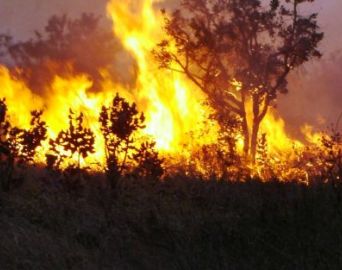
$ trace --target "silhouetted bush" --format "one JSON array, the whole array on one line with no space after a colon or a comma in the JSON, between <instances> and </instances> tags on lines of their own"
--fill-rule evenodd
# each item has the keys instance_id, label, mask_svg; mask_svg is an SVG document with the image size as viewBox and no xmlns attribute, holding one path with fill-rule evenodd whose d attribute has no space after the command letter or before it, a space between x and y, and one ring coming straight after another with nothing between
<instances>
[{"instance_id":1,"label":"silhouetted bush","mask_svg":"<svg viewBox=\"0 0 342 270\"><path fill-rule=\"evenodd\" d=\"M144 114L138 112L135 103L131 104L117 94L114 98L111 106L107 107L103 106L99 119L100 124L105 143L106 161L106 175L112 189L116 188L119 179L124 175L130 173L141 178L159 180L165 171L162 166L163 160L159 156L155 149L155 142L145 142L137 146L138 142L136 137L137 133L145 127L144 123L145 119Z\"/></svg>"},{"instance_id":2,"label":"silhouetted bush","mask_svg":"<svg viewBox=\"0 0 342 270\"><path fill-rule=\"evenodd\" d=\"M29 163L33 162L37 151L38 147L42 145L42 142L47 139L47 127L45 122L41 118L43 111L32 111L31 114L30 129L27 130L14 127L10 130L8 139L10 151L15 158L18 163Z\"/></svg>"},{"instance_id":3,"label":"silhouetted bush","mask_svg":"<svg viewBox=\"0 0 342 270\"><path fill-rule=\"evenodd\" d=\"M39 147L41 146L43 141L47 139L47 130L46 123L41 120L42 111L32 111L31 114L30 128L26 130L12 126L6 116L7 106L3 98L0 102L0 154L4 155L6 159L1 159L0 173L2 174L2 183L3 189L8 191L13 184L18 185L24 181L24 176L21 175L14 179L13 174L18 166L24 167L30 163L33 164Z\"/></svg>"},{"instance_id":4,"label":"silhouetted bush","mask_svg":"<svg viewBox=\"0 0 342 270\"><path fill-rule=\"evenodd\" d=\"M68 167L75 167L79 170L81 170L81 160L87 158L91 154L95 152L94 145L95 141L95 137L93 132L89 128L85 128L83 123L84 119L83 113L81 113L77 116L75 116L74 112L70 109L68 119L69 117L69 124L68 129L62 131L58 134L56 139L50 139L50 150L56 155L54 158L50 155L46 157L49 161L49 167L53 161L55 162L54 166L59 169L63 162L71 162ZM75 156L76 161L72 160Z\"/></svg>"},{"instance_id":5,"label":"silhouetted bush","mask_svg":"<svg viewBox=\"0 0 342 270\"><path fill-rule=\"evenodd\" d=\"M62 173L59 179L61 185L66 191L77 195L83 188L84 175L86 167L82 167L81 161L87 158L90 154L95 153L94 142L95 144L95 136L91 129L84 127L84 116L81 112L77 117L71 109L69 112L69 124L68 129L60 131L55 140L50 139L50 151L53 153L46 155L47 167L50 171L56 171Z\"/></svg>"},{"instance_id":6,"label":"silhouetted bush","mask_svg":"<svg viewBox=\"0 0 342 270\"><path fill-rule=\"evenodd\" d=\"M163 162L155 148L156 142L146 142L141 144L140 148L136 149L136 153L133 154L133 158L137 164L135 169L133 173L137 176L141 178L150 180L157 181L161 178L164 173L164 170L162 166Z\"/></svg>"}]
</instances>

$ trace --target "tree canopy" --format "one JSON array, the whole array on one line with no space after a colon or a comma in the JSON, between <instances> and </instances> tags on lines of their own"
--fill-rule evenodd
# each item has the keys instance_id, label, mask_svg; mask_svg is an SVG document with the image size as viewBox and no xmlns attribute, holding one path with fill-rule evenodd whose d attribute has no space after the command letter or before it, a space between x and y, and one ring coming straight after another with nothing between
<instances>
[{"instance_id":1,"label":"tree canopy","mask_svg":"<svg viewBox=\"0 0 342 270\"><path fill-rule=\"evenodd\" d=\"M301 13L301 5L310 4L314 0L272 0L268 1L252 0L182 0L180 9L175 10L170 16L165 13L165 30L168 36L155 48L154 53L159 62L161 67L183 73L198 87L207 94L209 103L217 111L217 118L229 120L231 115L237 116L240 120L244 138L244 153L254 161L256 153L259 127L269 108L276 100L278 93L288 93L287 78L291 71L313 58L321 56L318 46L323 37L318 25L316 12L308 15ZM252 120L249 124L248 112L252 112Z\"/></svg>"}]
</instances>

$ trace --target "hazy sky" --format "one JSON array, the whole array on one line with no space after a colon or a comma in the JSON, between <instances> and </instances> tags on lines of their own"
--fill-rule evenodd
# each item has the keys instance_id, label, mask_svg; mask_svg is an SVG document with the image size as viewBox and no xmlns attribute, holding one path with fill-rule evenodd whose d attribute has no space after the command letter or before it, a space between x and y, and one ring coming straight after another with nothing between
<instances>
[{"instance_id":1,"label":"hazy sky","mask_svg":"<svg viewBox=\"0 0 342 270\"><path fill-rule=\"evenodd\" d=\"M105 12L107 0L0 0L0 29L3 31L8 31L14 35L26 38L30 36L35 29L41 28L52 14L61 14L65 13L73 15L77 15L83 12L94 12L106 16L106 12ZM342 0L316 0L312 8L312 9L320 14L320 21L322 26L326 33L326 39L323 46L331 51L339 49L339 44L342 40ZM165 0L168 2L175 2L178 0ZM116 0L120 2L125 0Z\"/></svg>"},{"instance_id":2,"label":"hazy sky","mask_svg":"<svg viewBox=\"0 0 342 270\"><path fill-rule=\"evenodd\" d=\"M0 28L3 32L8 31L15 36L19 36L25 38L32 36L33 31L40 28L45 25L49 17L54 14L64 14L77 15L83 12L92 12L102 14L105 16L105 7L107 0L0 0Z\"/></svg>"},{"instance_id":3,"label":"hazy sky","mask_svg":"<svg viewBox=\"0 0 342 270\"><path fill-rule=\"evenodd\" d=\"M305 122L316 123L322 117L326 118L328 123L334 121L342 111L342 0L317 0L310 9L319 13L320 24L325 34L325 39L321 46L325 56L319 61L308 65L293 77L289 94L279 99L279 109L282 115L291 123L293 127ZM14 36L25 39L31 37L34 30L39 29L46 24L48 18L53 14L61 14L65 13L76 16L83 12L92 12L100 14L106 17L105 7L108 0L0 0L0 32L8 32ZM168 0L169 3L173 3L178 0Z\"/></svg>"}]
</instances>

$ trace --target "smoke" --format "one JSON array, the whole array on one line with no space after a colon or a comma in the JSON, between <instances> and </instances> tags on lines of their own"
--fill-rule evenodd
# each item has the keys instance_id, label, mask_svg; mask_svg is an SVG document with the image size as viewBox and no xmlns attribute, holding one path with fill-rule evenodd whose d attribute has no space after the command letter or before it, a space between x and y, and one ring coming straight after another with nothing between
<instances>
[{"instance_id":1,"label":"smoke","mask_svg":"<svg viewBox=\"0 0 342 270\"><path fill-rule=\"evenodd\" d=\"M288 130L297 137L300 135L301 125L308 124L314 127L318 130L324 130L331 124L335 124L342 111L342 75L342 49L340 44L342 44L342 32L341 28L342 22L342 18L341 14L342 8L342 1L338 0L317 0L310 7L309 12L317 12L320 26L325 35L324 39L320 46L323 55L322 59L311 61L290 76L290 92L284 96L280 96L278 105L280 114L285 120Z\"/></svg>"},{"instance_id":2,"label":"smoke","mask_svg":"<svg viewBox=\"0 0 342 270\"><path fill-rule=\"evenodd\" d=\"M50 1L42 0L0 0L0 33L9 33L18 39L25 40L33 36L35 30L41 30L41 29L52 15L56 15L67 14L72 17L78 17L83 12L92 12L101 15L105 18L106 12L106 6L107 0L95 0L97 1L89 0L48 0Z\"/></svg>"},{"instance_id":3,"label":"smoke","mask_svg":"<svg viewBox=\"0 0 342 270\"><path fill-rule=\"evenodd\" d=\"M335 124L339 116L342 112L342 91L341 87L342 83L342 53L337 51L326 55L321 59L310 64L290 76L290 91L287 95L279 97L279 113L285 120L288 129L294 136L299 137L301 126L308 124L314 127L318 130L326 130L331 124Z\"/></svg>"},{"instance_id":4,"label":"smoke","mask_svg":"<svg viewBox=\"0 0 342 270\"><path fill-rule=\"evenodd\" d=\"M280 116L285 120L287 130L296 138L300 138L302 135L301 129L303 125L308 124L319 130L326 129L328 125L335 123L342 112L342 46L342 32L341 28L342 22L342 0L316 0L315 2L305 5L301 11L304 13L318 13L319 25L326 36L320 45L320 49L323 55L322 59L310 61L290 76L289 86L290 92L286 95L280 95L278 101L278 107ZM169 9L176 7L179 0L175 1L167 0L165 6Z\"/></svg>"}]
</instances>

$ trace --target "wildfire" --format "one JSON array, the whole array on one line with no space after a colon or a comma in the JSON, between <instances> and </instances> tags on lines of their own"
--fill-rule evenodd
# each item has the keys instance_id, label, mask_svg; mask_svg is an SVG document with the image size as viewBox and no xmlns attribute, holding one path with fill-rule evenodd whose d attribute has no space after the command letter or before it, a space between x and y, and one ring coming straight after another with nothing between
<instances>
[{"instance_id":1,"label":"wildfire","mask_svg":"<svg viewBox=\"0 0 342 270\"><path fill-rule=\"evenodd\" d=\"M150 53L163 36L163 31L161 27L163 24L163 18L154 8L155 1L150 0L140 1L128 1L111 1L108 6L108 12L114 23L114 32L119 37L126 48L133 56L137 62L139 71L136 89L131 89L135 101L143 112L145 112L147 119L146 133L154 137L157 143L159 150L170 152L178 152L181 145L188 143L186 134L190 132L199 132L203 127L204 120L207 119L210 113L209 109L201 104L206 97L181 75L176 73L159 69L158 65ZM215 132L211 132L206 138L201 139L203 144L214 142L216 137Z\"/></svg>"},{"instance_id":2,"label":"wildfire","mask_svg":"<svg viewBox=\"0 0 342 270\"><path fill-rule=\"evenodd\" d=\"M162 38L163 34L163 16L154 6L159 1L151 0L126 0L122 1L112 0L107 7L108 13L113 22L113 31L136 62L138 72L135 86L131 88L112 82L110 78L103 73L102 91L91 92L92 83L91 78L84 76L55 77L51 85L47 86L45 92L39 95L30 90L23 82L12 79L8 70L4 67L0 68L1 97L5 97L8 104L10 120L14 125L24 128L29 125L31 111L35 109L44 109L43 119L48 123L48 138L55 138L60 130L65 129L68 124L68 113L70 108L76 112L84 112L86 125L91 128L96 135L95 153L87 160L87 164L103 164L105 156L103 141L98 120L102 105L108 104L117 92L128 100L137 104L139 111L145 112L146 120L146 127L142 136L152 137L156 142L157 149L162 153L176 157L191 158L191 151L196 149L183 148L186 145L196 147L218 143L218 125L213 121L208 121L212 112L210 108L204 104L206 96L180 73L158 69L158 64L151 55L151 51ZM285 122L271 111L263 121L260 133L265 133L267 137L267 151L272 154L273 158L284 159L284 154L292 151L293 147L302 148L304 144L287 136L285 130ZM46 141L39 152L38 161L42 162L49 151L49 145ZM239 90L240 83L236 81L232 84ZM238 144L243 143L239 139Z\"/></svg>"},{"instance_id":3,"label":"wildfire","mask_svg":"<svg viewBox=\"0 0 342 270\"><path fill-rule=\"evenodd\" d=\"M41 95L34 94L23 82L13 80L5 67L1 67L0 76L2 87L1 96L6 98L9 109L10 121L16 126L24 128L28 126L30 119L30 111L37 109L44 109L44 119L48 124L48 138L54 138L60 130L66 128L68 123L68 113L70 108L76 112L84 112L87 125L92 128L96 135L96 154L92 157L92 161L103 163L104 159L104 148L98 121L101 106L107 104L117 92L131 102L135 102L139 110L144 112L146 119L145 135L151 136L155 141L159 151L169 153L178 153L183 145L188 143L196 136L188 137L189 133L196 134L204 129L204 122L209 116L211 110L202 104L206 97L179 74L160 70L151 55L151 51L162 35L162 17L154 10L153 1L112 1L108 6L108 12L114 22L114 32L121 40L126 49L131 53L138 65L138 76L135 88L128 89L121 85L116 85L107 76L103 76L103 90L95 93L91 91L92 83L91 79L84 76L55 77L52 84L46 87L46 91ZM205 138L201 137L201 144L214 143L216 138L215 124ZM40 153L40 159L49 151L47 141Z\"/></svg>"}]
</instances>

